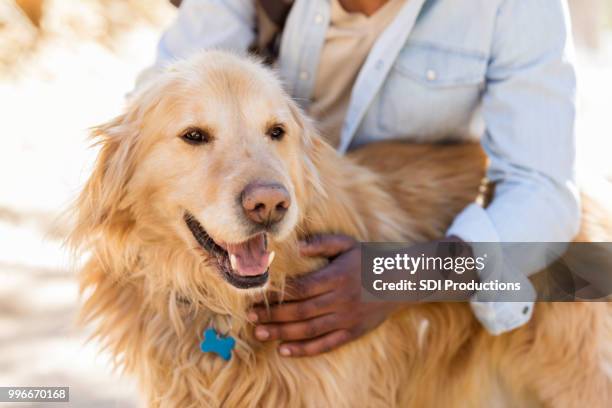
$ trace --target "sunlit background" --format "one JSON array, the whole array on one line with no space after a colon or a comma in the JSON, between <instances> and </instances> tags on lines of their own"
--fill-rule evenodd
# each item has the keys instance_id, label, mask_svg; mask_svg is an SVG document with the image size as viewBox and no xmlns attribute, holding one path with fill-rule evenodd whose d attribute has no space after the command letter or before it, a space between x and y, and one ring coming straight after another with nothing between
<instances>
[{"instance_id":1,"label":"sunlit background","mask_svg":"<svg viewBox=\"0 0 612 408\"><path fill-rule=\"evenodd\" d=\"M0 385L50 385L71 387L71 405L93 407L129 407L138 405L134 383L113 372L107 353L99 353L96 342L86 343L87 331L73 326L78 296L74 275L69 268L70 260L61 243L68 226L56 221L61 210L65 209L88 174L95 151L88 148L87 128L105 121L121 111L125 94L130 90L139 71L151 63L160 32L173 18L175 10L164 0L0 0ZM612 0L570 0L575 27L579 81L579 168L582 179L612 175L612 12Z\"/></svg>"}]
</instances>

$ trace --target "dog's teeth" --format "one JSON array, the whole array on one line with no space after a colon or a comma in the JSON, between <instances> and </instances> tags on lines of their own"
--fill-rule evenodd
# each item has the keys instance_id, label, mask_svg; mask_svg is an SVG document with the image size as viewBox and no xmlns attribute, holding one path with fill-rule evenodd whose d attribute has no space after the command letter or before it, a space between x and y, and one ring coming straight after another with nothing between
<instances>
[{"instance_id":1,"label":"dog's teeth","mask_svg":"<svg viewBox=\"0 0 612 408\"><path fill-rule=\"evenodd\" d=\"M273 261L275 256L275 252L273 250L269 255L268 261L268 265L267 266L269 267Z\"/></svg>"},{"instance_id":2,"label":"dog's teeth","mask_svg":"<svg viewBox=\"0 0 612 408\"><path fill-rule=\"evenodd\" d=\"M237 259L235 255L234 254L230 254L230 263L233 270L237 270Z\"/></svg>"}]
</instances>

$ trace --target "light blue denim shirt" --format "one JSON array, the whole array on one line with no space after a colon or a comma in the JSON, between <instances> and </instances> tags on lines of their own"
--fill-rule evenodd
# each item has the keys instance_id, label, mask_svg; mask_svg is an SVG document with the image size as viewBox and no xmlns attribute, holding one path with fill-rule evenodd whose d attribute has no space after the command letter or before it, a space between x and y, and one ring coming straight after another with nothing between
<instances>
[{"instance_id":1,"label":"light blue denim shirt","mask_svg":"<svg viewBox=\"0 0 612 408\"><path fill-rule=\"evenodd\" d=\"M470 242L567 242L573 238L579 228L580 206L575 180L575 74L572 62L572 44L567 4L562 0L408 0L395 19L377 39L355 82L341 135L340 152L370 142L392 139L426 142L452 138L465 139L475 133L490 159L488 178L497 183L493 201L486 209L472 203L457 216L448 232ZM253 0L184 0L175 23L163 34L158 47L157 66L187 56L198 49L223 48L244 52L255 38L256 13ZM330 17L330 0L297 0L290 14L282 37L278 67L289 93L306 109L311 98L320 55ZM529 320L533 309L531 301L511 302L479 301L475 298L471 303L476 316L491 333L497 334L516 328ZM542 253L539 260L521 266L524 276L534 271L546 256Z\"/></svg>"}]
</instances>

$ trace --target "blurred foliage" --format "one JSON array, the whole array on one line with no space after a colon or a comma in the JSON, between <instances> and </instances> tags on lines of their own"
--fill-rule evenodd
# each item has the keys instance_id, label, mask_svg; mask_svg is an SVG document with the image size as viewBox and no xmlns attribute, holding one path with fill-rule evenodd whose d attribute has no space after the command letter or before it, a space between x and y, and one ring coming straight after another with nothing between
<instances>
[{"instance_id":1,"label":"blurred foliage","mask_svg":"<svg viewBox=\"0 0 612 408\"><path fill-rule=\"evenodd\" d=\"M168 0L0 0L0 76L19 75L23 68L31 61L30 57L41 49L41 45L48 44L69 48L77 40L83 42L91 41L113 50L120 42L120 36L139 24L149 24L161 28L175 12L174 8ZM612 28L612 0L568 0L573 17L576 37L580 45L596 49L599 45L600 30L603 26Z\"/></svg>"},{"instance_id":2,"label":"blurred foliage","mask_svg":"<svg viewBox=\"0 0 612 408\"><path fill-rule=\"evenodd\" d=\"M166 21L168 16L175 12L167 0L0 0L0 75L18 74L23 64L28 64L28 57L37 51L43 43L53 42L68 47L74 40L95 42L111 49L117 45L121 35L140 24L159 25Z\"/></svg>"}]
</instances>

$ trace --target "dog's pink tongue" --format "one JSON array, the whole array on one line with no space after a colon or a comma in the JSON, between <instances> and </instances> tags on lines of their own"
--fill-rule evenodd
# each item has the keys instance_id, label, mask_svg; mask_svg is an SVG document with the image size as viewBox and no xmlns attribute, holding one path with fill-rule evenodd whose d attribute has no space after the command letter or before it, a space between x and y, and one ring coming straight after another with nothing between
<instances>
[{"instance_id":1,"label":"dog's pink tongue","mask_svg":"<svg viewBox=\"0 0 612 408\"><path fill-rule=\"evenodd\" d=\"M227 250L229 254L232 268L235 273L242 276L256 276L265 273L269 265L270 253L266 251L264 234L258 234L257 236L239 244L227 244Z\"/></svg>"}]
</instances>

